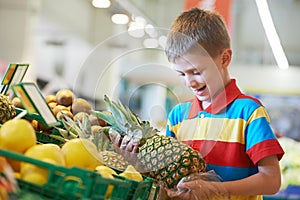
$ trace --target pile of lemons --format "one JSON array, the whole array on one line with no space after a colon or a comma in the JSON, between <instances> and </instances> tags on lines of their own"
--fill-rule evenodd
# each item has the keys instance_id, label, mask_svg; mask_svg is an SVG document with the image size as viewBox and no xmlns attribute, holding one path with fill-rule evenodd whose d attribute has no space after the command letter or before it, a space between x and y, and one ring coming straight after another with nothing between
<instances>
[{"instance_id":1,"label":"pile of lemons","mask_svg":"<svg viewBox=\"0 0 300 200\"><path fill-rule=\"evenodd\" d=\"M77 138L68 141L61 147L55 144L47 143L49 144L38 144L35 131L31 123L24 119L12 119L3 124L0 129L0 148L22 154L29 157L42 161L61 166L70 167L74 166L86 169L93 170L98 166L103 164L97 156L98 155L97 148L94 143L90 142L89 140ZM43 184L47 183L49 171L45 168L40 167L32 164L6 158L8 163L11 165L17 177L33 183Z\"/></svg>"},{"instance_id":2,"label":"pile of lemons","mask_svg":"<svg viewBox=\"0 0 300 200\"><path fill-rule=\"evenodd\" d=\"M105 166L102 162L100 157L97 157L99 153L95 144L86 139L78 138L72 139L63 144L61 147L55 144L50 143L44 144L39 144L37 140L35 131L31 123L24 119L11 119L3 124L0 129L0 148L22 154L35 159L57 165L67 167L78 167L95 171L105 178L114 178L114 175L120 176L137 181L142 181L143 179L142 175L138 172L137 172L133 166L129 165L125 171L119 174L109 167ZM11 165L17 177L26 181L39 184L44 184L48 182L49 171L45 168L25 162L22 162L6 158L7 162ZM110 188L110 193L112 189Z\"/></svg>"}]
</instances>

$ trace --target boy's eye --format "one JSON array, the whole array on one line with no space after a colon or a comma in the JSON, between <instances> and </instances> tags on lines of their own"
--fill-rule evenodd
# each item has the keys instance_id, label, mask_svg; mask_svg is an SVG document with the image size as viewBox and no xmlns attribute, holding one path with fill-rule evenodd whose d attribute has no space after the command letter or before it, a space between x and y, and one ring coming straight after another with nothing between
<instances>
[{"instance_id":1,"label":"boy's eye","mask_svg":"<svg viewBox=\"0 0 300 200\"><path fill-rule=\"evenodd\" d=\"M200 75L200 72L199 71L195 71L194 70L193 75Z\"/></svg>"},{"instance_id":2,"label":"boy's eye","mask_svg":"<svg viewBox=\"0 0 300 200\"><path fill-rule=\"evenodd\" d=\"M177 76L185 76L185 74L180 72L176 73L179 75Z\"/></svg>"}]
</instances>

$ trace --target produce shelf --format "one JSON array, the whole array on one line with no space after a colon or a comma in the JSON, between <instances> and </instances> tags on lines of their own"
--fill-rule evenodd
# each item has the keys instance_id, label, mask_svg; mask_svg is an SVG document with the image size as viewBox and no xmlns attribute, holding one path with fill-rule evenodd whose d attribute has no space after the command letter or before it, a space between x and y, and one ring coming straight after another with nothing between
<instances>
[{"instance_id":1,"label":"produce shelf","mask_svg":"<svg viewBox=\"0 0 300 200\"><path fill-rule=\"evenodd\" d=\"M121 200L143 200L148 199L153 183L153 179L149 178L145 178L144 181L139 182L116 176L114 179L108 179L103 177L99 174L97 172L76 167L68 168L56 165L27 157L22 154L0 149L0 155L11 159L29 163L45 168L49 171L48 179L46 183L42 185L31 183L17 178L17 180L20 190L17 194L11 194L18 199L45 199L66 200L73 199L100 200L104 199ZM106 197L108 189L113 187L109 198Z\"/></svg>"}]
</instances>

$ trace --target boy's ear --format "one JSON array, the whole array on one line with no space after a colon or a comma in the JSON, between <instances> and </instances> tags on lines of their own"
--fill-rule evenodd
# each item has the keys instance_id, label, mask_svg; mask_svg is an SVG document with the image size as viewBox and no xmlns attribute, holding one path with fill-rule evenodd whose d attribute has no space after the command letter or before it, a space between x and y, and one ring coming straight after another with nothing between
<instances>
[{"instance_id":1,"label":"boy's ear","mask_svg":"<svg viewBox=\"0 0 300 200\"><path fill-rule=\"evenodd\" d=\"M222 54L222 64L225 68L226 67L230 64L232 55L232 50L229 48L228 48L224 50Z\"/></svg>"}]
</instances>

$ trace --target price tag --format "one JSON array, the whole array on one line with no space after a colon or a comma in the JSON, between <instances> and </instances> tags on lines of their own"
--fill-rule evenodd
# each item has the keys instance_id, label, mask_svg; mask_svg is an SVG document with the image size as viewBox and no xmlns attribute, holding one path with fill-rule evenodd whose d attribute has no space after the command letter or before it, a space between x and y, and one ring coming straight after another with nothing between
<instances>
[{"instance_id":1,"label":"price tag","mask_svg":"<svg viewBox=\"0 0 300 200\"><path fill-rule=\"evenodd\" d=\"M24 82L22 83L15 84L10 86L14 92L16 96L20 98L22 104L29 114L31 114L36 113L40 115L43 120L44 124L49 127L55 126L60 124L51 109L48 105L44 97L39 89L35 83L29 82Z\"/></svg>"},{"instance_id":2,"label":"price tag","mask_svg":"<svg viewBox=\"0 0 300 200\"><path fill-rule=\"evenodd\" d=\"M18 83L22 81L26 73L29 66L29 64L19 64L13 63L11 64L10 64L6 71L5 75L4 75L1 83L2 85L1 93L5 95L10 86L11 85Z\"/></svg>"}]
</instances>

